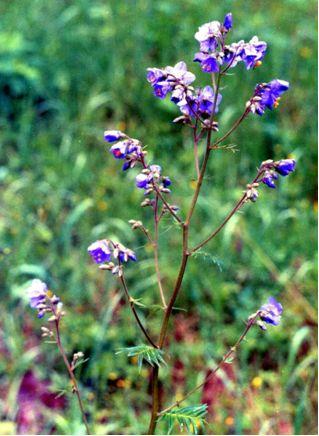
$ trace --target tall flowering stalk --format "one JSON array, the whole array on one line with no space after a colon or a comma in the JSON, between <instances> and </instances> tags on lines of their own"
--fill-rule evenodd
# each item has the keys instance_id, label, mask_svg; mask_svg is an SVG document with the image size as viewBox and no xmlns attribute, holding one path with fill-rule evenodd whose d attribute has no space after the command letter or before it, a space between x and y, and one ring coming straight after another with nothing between
<instances>
[{"instance_id":1,"label":"tall flowering stalk","mask_svg":"<svg viewBox=\"0 0 319 436\"><path fill-rule=\"evenodd\" d=\"M228 35L233 26L232 14L228 12L223 22L215 21L202 25L195 34L195 38L199 43L199 50L194 57L194 61L199 63L202 70L210 75L210 84L202 88L194 88L195 75L188 70L183 60L174 66L147 68L147 80L150 84L156 97L162 99L169 97L182 113L173 121L182 124L190 129L193 141L195 170L197 175L196 187L187 213L182 217L177 206L169 200L171 181L168 177L163 175L162 169L159 165L147 162L147 154L141 142L119 131L106 131L103 138L111 144L110 151L115 159L123 160L123 171L139 166L140 170L136 178L136 187L144 191L143 207L150 207L154 216L154 236L152 237L141 221L130 220L132 227L141 229L154 247L154 258L160 296L164 312L161 326L157 340L150 337L138 316L124 280L124 266L130 260L137 260L130 250L123 248L121 257L115 243L107 240L99 241L89 247L89 252L102 269L110 270L119 277L140 329L150 345L162 353L165 348L171 314L176 300L179 294L190 257L217 236L231 218L247 203L256 202L261 185L275 189L278 176L286 176L295 170L295 161L291 159L284 159L277 161L268 160L261 163L254 178L247 185L238 201L217 228L212 230L201 242L193 247L190 242L190 233L192 221L211 154L215 149L228 149L227 145L222 145L226 140L250 114L263 116L267 110L274 110L279 104L280 98L289 88L289 83L279 79L274 79L266 83L257 84L250 98L243 107L243 112L229 129L222 135L218 135L219 127L216 117L222 101L221 84L229 71L242 63L248 71L260 67L267 50L267 44L254 36L247 42L243 41L228 43ZM189 423L188 418L201 417L204 412L201 406L194 409L186 408L183 415L178 415L176 408L194 392L202 387L207 380L212 377L224 362L234 353L253 325L257 324L264 330L267 324L278 325L282 312L282 306L272 297L257 312L249 317L244 331L236 343L223 358L218 366L208 374L204 382L192 389L183 399L160 411L159 396L159 364L153 364L152 373L152 407L148 434L154 434L158 420L166 416L179 418L181 424ZM163 214L170 214L180 227L182 241L180 266L171 292L164 295L158 259L158 227Z\"/></svg>"},{"instance_id":2,"label":"tall flowering stalk","mask_svg":"<svg viewBox=\"0 0 319 436\"><path fill-rule=\"evenodd\" d=\"M109 150L115 159L121 161L123 172L138 167L134 185L145 194L141 206L151 209L154 223L153 232L149 231L140 220L130 220L131 228L141 230L153 248L154 264L163 316L159 333L149 332L140 318L138 311L139 302L130 293L125 276L125 269L129 264L138 260L134 251L115 240L106 238L93 242L88 248L88 252L101 270L109 271L119 280L136 324L146 344L125 349L129 356L138 356L139 366L145 361L152 366L151 399L151 412L148 434L154 434L159 420L167 419L171 430L175 421L190 431L195 429L197 420L201 420L206 412L206 405L179 408L181 404L213 377L223 364L228 363L252 327L257 324L264 331L267 324L278 326L284 308L272 297L253 314L249 316L244 330L233 347L225 354L218 365L207 374L204 381L189 391L183 398L160 410L159 395L159 376L160 366L165 360L166 343L172 311L181 289L189 260L198 251L218 235L232 217L245 205L256 202L262 185L274 189L280 176L285 177L295 170L296 163L293 159L267 160L260 164L254 178L247 183L240 198L218 226L210 231L198 245L191 245L190 238L192 220L207 170L209 160L214 150L232 148L223 143L250 115L263 116L267 111L277 108L281 97L289 88L289 82L278 79L256 85L239 116L225 133L219 134L218 114L222 101L221 86L229 71L241 64L252 73L255 68L260 67L267 50L267 44L254 36L248 41L228 42L228 37L233 25L232 13L227 13L223 22L213 21L202 25L194 35L199 44L199 50L194 57L194 61L199 63L201 70L209 75L209 83L202 88L194 86L195 76L182 60L173 66L147 68L147 80L153 89L154 96L161 99L169 97L181 113L173 120L189 129L193 141L194 163L196 174L196 187L187 212L183 214L170 199L172 182L159 164L148 161L147 153L141 142L118 130L107 130L104 134L104 139L110 146ZM181 231L181 260L171 291L163 288L159 259L159 226L164 215L170 215ZM31 306L37 308L41 318L46 312L52 312L55 333L50 329L43 330L45 335L54 335L73 384L85 424L89 433L82 402L73 372L73 366L68 362L60 340L59 323L62 314L57 297L48 294L47 290L36 288L31 293L30 300Z\"/></svg>"}]
</instances>

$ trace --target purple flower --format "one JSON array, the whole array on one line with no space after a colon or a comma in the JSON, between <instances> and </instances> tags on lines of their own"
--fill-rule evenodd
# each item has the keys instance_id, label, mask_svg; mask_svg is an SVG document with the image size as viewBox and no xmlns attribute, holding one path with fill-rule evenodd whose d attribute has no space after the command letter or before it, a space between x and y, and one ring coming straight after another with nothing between
<instances>
[{"instance_id":1,"label":"purple flower","mask_svg":"<svg viewBox=\"0 0 319 436\"><path fill-rule=\"evenodd\" d=\"M246 65L247 70L259 65L261 61L264 57L267 49L267 43L263 41L259 41L258 37L254 36L250 41L242 46L242 50L240 51L239 56Z\"/></svg>"},{"instance_id":2,"label":"purple flower","mask_svg":"<svg viewBox=\"0 0 319 436\"><path fill-rule=\"evenodd\" d=\"M278 179L278 177L276 173L272 171L265 171L264 176L263 174L262 182L268 186L269 187L274 189L276 186L274 182L274 181Z\"/></svg>"},{"instance_id":3,"label":"purple flower","mask_svg":"<svg viewBox=\"0 0 319 436\"><path fill-rule=\"evenodd\" d=\"M259 315L261 320L269 324L271 324L275 326L279 325L281 317L283 310L282 306L279 302L278 303L274 297L270 297L265 305L261 306L260 311L260 315Z\"/></svg>"},{"instance_id":4,"label":"purple flower","mask_svg":"<svg viewBox=\"0 0 319 436\"><path fill-rule=\"evenodd\" d=\"M295 170L296 163L294 159L286 159L275 162L275 169L280 175L285 176L289 175L289 174Z\"/></svg>"},{"instance_id":5,"label":"purple flower","mask_svg":"<svg viewBox=\"0 0 319 436\"><path fill-rule=\"evenodd\" d=\"M108 131L105 131L104 134L104 140L110 143L115 142L126 137L126 135L120 131L116 130L112 130Z\"/></svg>"},{"instance_id":6,"label":"purple flower","mask_svg":"<svg viewBox=\"0 0 319 436\"><path fill-rule=\"evenodd\" d=\"M153 68L148 68L147 79L152 86L154 91L154 95L162 99L166 97L169 92L173 92L172 97L174 102L178 98L182 98L183 93L185 93L188 86L195 80L196 76L188 71L185 62L181 61L182 62L177 63L174 67L168 66L163 69ZM177 97L178 94L181 97ZM178 91L175 89L178 88Z\"/></svg>"},{"instance_id":7,"label":"purple flower","mask_svg":"<svg viewBox=\"0 0 319 436\"><path fill-rule=\"evenodd\" d=\"M127 153L127 141L123 141L114 145L110 148L110 151L116 159L123 159L126 157Z\"/></svg>"},{"instance_id":8,"label":"purple flower","mask_svg":"<svg viewBox=\"0 0 319 436\"><path fill-rule=\"evenodd\" d=\"M232 13L229 13L225 15L223 26L226 31L228 31L232 28L233 22L232 17Z\"/></svg>"},{"instance_id":9,"label":"purple flower","mask_svg":"<svg viewBox=\"0 0 319 436\"><path fill-rule=\"evenodd\" d=\"M38 318L42 318L47 312L54 312L55 315L63 315L62 311L59 309L59 305L62 305L59 298L50 291L45 283L38 279L34 279L31 284L27 289L27 293L29 298L30 303L30 307L38 310ZM57 305L57 309L54 311L51 305Z\"/></svg>"},{"instance_id":10,"label":"purple flower","mask_svg":"<svg viewBox=\"0 0 319 436\"><path fill-rule=\"evenodd\" d=\"M198 62L202 65L201 66L203 72L214 73L218 72L222 61L219 62L218 54L212 53L214 54L202 53L204 52L199 52L197 53L196 53L194 58L194 62Z\"/></svg>"},{"instance_id":11,"label":"purple flower","mask_svg":"<svg viewBox=\"0 0 319 436\"><path fill-rule=\"evenodd\" d=\"M209 118L212 114L215 98L215 94L211 86L207 86L202 89L197 89L195 95L190 96L186 99L178 103L179 108L183 114L194 118L196 114L204 118ZM219 93L216 102L215 113L219 112L218 111L219 105L222 99L221 93L220 95Z\"/></svg>"},{"instance_id":12,"label":"purple flower","mask_svg":"<svg viewBox=\"0 0 319 436\"><path fill-rule=\"evenodd\" d=\"M95 263L100 264L105 262L109 262L111 259L111 251L108 240L102 239L104 240L99 240L91 244L88 248L88 252L91 256Z\"/></svg>"},{"instance_id":13,"label":"purple flower","mask_svg":"<svg viewBox=\"0 0 319 436\"><path fill-rule=\"evenodd\" d=\"M187 66L185 62L181 61L180 61L173 67L167 66L165 69L166 74L167 72L168 80L177 84L181 84L186 86L191 84L196 78L196 76L192 73L188 71L187 70Z\"/></svg>"},{"instance_id":14,"label":"purple flower","mask_svg":"<svg viewBox=\"0 0 319 436\"><path fill-rule=\"evenodd\" d=\"M147 78L148 82L152 84L152 85L156 84L156 83L166 79L167 75L163 70L156 68L148 68L147 71Z\"/></svg>"},{"instance_id":15,"label":"purple flower","mask_svg":"<svg viewBox=\"0 0 319 436\"><path fill-rule=\"evenodd\" d=\"M45 302L47 295L48 289L47 284L38 279L33 279L30 286L27 290L27 292L30 302L30 307L32 308L36 308L36 309Z\"/></svg>"},{"instance_id":16,"label":"purple flower","mask_svg":"<svg viewBox=\"0 0 319 436\"><path fill-rule=\"evenodd\" d=\"M205 52L215 51L218 45L220 39L222 35L221 30L221 23L217 21L211 21L213 22L203 24L205 25L200 26L198 30L195 34L195 38L200 44L200 51Z\"/></svg>"},{"instance_id":17,"label":"purple flower","mask_svg":"<svg viewBox=\"0 0 319 436\"><path fill-rule=\"evenodd\" d=\"M134 252L134 251L131 250L119 243L114 243L114 248L115 246L113 253L114 258L118 259L120 263L127 262L130 260L135 261L137 261L137 258Z\"/></svg>"},{"instance_id":18,"label":"purple flower","mask_svg":"<svg viewBox=\"0 0 319 436\"><path fill-rule=\"evenodd\" d=\"M171 185L172 182L171 181L169 178L170 177L163 177L162 181L163 183L164 188L166 188Z\"/></svg>"},{"instance_id":19,"label":"purple flower","mask_svg":"<svg viewBox=\"0 0 319 436\"><path fill-rule=\"evenodd\" d=\"M278 107L280 98L281 95L289 89L289 83L286 81L276 79L268 83L256 85L254 96L250 101L250 111L257 114L261 116L267 108L271 110Z\"/></svg>"},{"instance_id":20,"label":"purple flower","mask_svg":"<svg viewBox=\"0 0 319 436\"><path fill-rule=\"evenodd\" d=\"M142 189L146 189L148 184L152 181L152 175L151 178L149 174L141 173L137 175L135 180L136 184L137 187Z\"/></svg>"}]
</instances>

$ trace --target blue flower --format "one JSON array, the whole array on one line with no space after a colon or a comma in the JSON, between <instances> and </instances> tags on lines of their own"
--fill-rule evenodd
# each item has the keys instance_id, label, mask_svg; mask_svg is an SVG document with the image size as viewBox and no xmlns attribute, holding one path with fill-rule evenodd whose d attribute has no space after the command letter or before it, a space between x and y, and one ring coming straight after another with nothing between
<instances>
[{"instance_id":1,"label":"blue flower","mask_svg":"<svg viewBox=\"0 0 319 436\"><path fill-rule=\"evenodd\" d=\"M232 17L232 13L227 13L225 16L223 26L225 30L226 28L226 31L228 31L232 28L233 22Z\"/></svg>"},{"instance_id":2,"label":"blue flower","mask_svg":"<svg viewBox=\"0 0 319 436\"><path fill-rule=\"evenodd\" d=\"M283 311L283 309L282 305L278 302L276 300L274 297L270 297L265 305L261 306L259 315L261 320L267 323L275 326L279 325L281 319L281 315Z\"/></svg>"},{"instance_id":3,"label":"blue flower","mask_svg":"<svg viewBox=\"0 0 319 436\"><path fill-rule=\"evenodd\" d=\"M260 84L256 86L254 95L249 104L250 110L251 112L256 113L261 116L267 108L271 110L278 107L280 98L281 95L289 89L289 82L282 80L277 79L265 84Z\"/></svg>"},{"instance_id":4,"label":"blue flower","mask_svg":"<svg viewBox=\"0 0 319 436\"><path fill-rule=\"evenodd\" d=\"M127 262L130 260L135 261L137 261L137 258L134 252L123 245L119 243L113 243L114 247L113 254L114 258L119 260L120 263Z\"/></svg>"},{"instance_id":5,"label":"blue flower","mask_svg":"<svg viewBox=\"0 0 319 436\"><path fill-rule=\"evenodd\" d=\"M248 43L243 44L242 48L238 55L245 64L247 69L248 70L256 66L259 66L261 61L264 57L267 49L267 43L263 41L259 41L258 37L254 36Z\"/></svg>"},{"instance_id":6,"label":"blue flower","mask_svg":"<svg viewBox=\"0 0 319 436\"><path fill-rule=\"evenodd\" d=\"M213 53L211 54L201 52L197 52L199 53L196 53L194 58L194 62L198 62L202 65L201 66L203 72L214 73L218 72L221 64L222 64L222 59L218 58L218 54Z\"/></svg>"},{"instance_id":7,"label":"blue flower","mask_svg":"<svg viewBox=\"0 0 319 436\"><path fill-rule=\"evenodd\" d=\"M182 100L178 104L182 113L190 117L195 117L195 113L196 114L203 118L209 118L212 114L215 99L215 95L214 91L211 86L207 86L202 89L197 89L195 94L193 94L186 99ZM221 93L220 95L219 93L216 102L215 113L219 112L218 111L219 105L222 99Z\"/></svg>"},{"instance_id":8,"label":"blue flower","mask_svg":"<svg viewBox=\"0 0 319 436\"><path fill-rule=\"evenodd\" d=\"M269 187L274 189L276 186L274 181L278 179L278 175L274 172L270 170L271 171L265 171L264 176L263 174L262 182L265 184Z\"/></svg>"},{"instance_id":9,"label":"blue flower","mask_svg":"<svg viewBox=\"0 0 319 436\"><path fill-rule=\"evenodd\" d=\"M49 292L48 287L45 283L38 279L33 279L31 285L27 288L27 292L29 299L31 309L32 308L37 309L38 313L38 318L43 318L45 313L52 312L56 315L58 314L63 315L63 313L58 311L57 309L53 310L53 305L59 308L59 304L61 305L59 298L50 291Z\"/></svg>"},{"instance_id":10,"label":"blue flower","mask_svg":"<svg viewBox=\"0 0 319 436\"><path fill-rule=\"evenodd\" d=\"M88 248L88 252L91 256L95 263L100 264L100 263L109 262L111 259L111 251L108 240L102 239L104 240L99 240L91 244Z\"/></svg>"},{"instance_id":11,"label":"blue flower","mask_svg":"<svg viewBox=\"0 0 319 436\"><path fill-rule=\"evenodd\" d=\"M148 185L152 180L152 175L150 178L150 175L142 173L141 173L137 175L135 179L136 187L140 188L141 189L146 189Z\"/></svg>"},{"instance_id":12,"label":"blue flower","mask_svg":"<svg viewBox=\"0 0 319 436\"><path fill-rule=\"evenodd\" d=\"M116 130L112 130L108 131L105 131L104 134L104 140L110 143L115 142L126 137L126 135L120 131Z\"/></svg>"},{"instance_id":13,"label":"blue flower","mask_svg":"<svg viewBox=\"0 0 319 436\"><path fill-rule=\"evenodd\" d=\"M195 34L195 38L200 44L200 51L205 52L215 51L218 46L219 41L222 35L221 28L221 23L218 21L211 21L213 22L203 24L198 30Z\"/></svg>"},{"instance_id":14,"label":"blue flower","mask_svg":"<svg viewBox=\"0 0 319 436\"><path fill-rule=\"evenodd\" d=\"M286 159L275 162L275 169L280 175L285 176L289 175L289 174L295 170L296 163L294 159Z\"/></svg>"},{"instance_id":15,"label":"blue flower","mask_svg":"<svg viewBox=\"0 0 319 436\"><path fill-rule=\"evenodd\" d=\"M169 92L175 92L177 87L179 89L178 94L183 94L186 90L189 85L196 79L195 75L188 71L185 62L181 61L182 62L177 63L174 67L168 66L163 69L153 68L147 68L147 79L153 88L155 96L162 99L166 97ZM171 97L176 99L176 94Z\"/></svg>"},{"instance_id":16,"label":"blue flower","mask_svg":"<svg viewBox=\"0 0 319 436\"><path fill-rule=\"evenodd\" d=\"M33 308L37 308L45 302L47 295L48 289L47 284L38 279L33 279L30 286L27 290L27 292L30 302L30 307Z\"/></svg>"}]
</instances>

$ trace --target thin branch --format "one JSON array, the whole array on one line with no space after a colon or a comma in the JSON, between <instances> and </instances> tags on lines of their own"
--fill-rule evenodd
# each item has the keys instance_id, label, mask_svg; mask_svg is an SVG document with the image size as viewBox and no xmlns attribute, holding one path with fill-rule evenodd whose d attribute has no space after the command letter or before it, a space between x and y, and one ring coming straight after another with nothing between
<instances>
[{"instance_id":1,"label":"thin branch","mask_svg":"<svg viewBox=\"0 0 319 436\"><path fill-rule=\"evenodd\" d=\"M199 162L198 149L198 145L197 128L197 119L193 131L193 135L194 151L195 169L196 169L197 179L198 180L200 175Z\"/></svg>"},{"instance_id":2,"label":"thin branch","mask_svg":"<svg viewBox=\"0 0 319 436\"><path fill-rule=\"evenodd\" d=\"M211 147L213 150L219 144L229 137L233 131L237 128L250 112L249 108L246 108L242 115L238 118L232 126L221 138L217 139Z\"/></svg>"},{"instance_id":3,"label":"thin branch","mask_svg":"<svg viewBox=\"0 0 319 436\"><path fill-rule=\"evenodd\" d=\"M247 198L246 192L236 204L235 206L230 212L219 226L206 238L200 243L190 250L190 255L191 255L197 251L205 245L218 234L232 217L242 206L245 202Z\"/></svg>"},{"instance_id":4,"label":"thin branch","mask_svg":"<svg viewBox=\"0 0 319 436\"><path fill-rule=\"evenodd\" d=\"M241 343L245 338L247 334L251 328L254 324L260 313L258 310L253 318L249 319L247 323L244 331L236 342L223 357L219 363L214 370L210 371L210 373L206 376L204 381L195 387L186 394L181 400L177 401L168 407L161 411L158 415L162 415L173 409L173 408L179 406L183 402L190 396L195 392L204 386L210 379L214 377L214 376L221 367L235 352Z\"/></svg>"},{"instance_id":5,"label":"thin branch","mask_svg":"<svg viewBox=\"0 0 319 436\"><path fill-rule=\"evenodd\" d=\"M82 416L83 421L86 428L87 434L91 435L83 404L81 396L75 376L72 368L69 362L62 344L60 336L59 325L60 320L59 316L56 312L54 307L52 304L52 311L55 317L54 323L56 335L55 334L56 343L57 345L66 367L73 386L73 390L76 394Z\"/></svg>"},{"instance_id":6,"label":"thin branch","mask_svg":"<svg viewBox=\"0 0 319 436\"><path fill-rule=\"evenodd\" d=\"M178 223L182 225L183 223L180 217L178 216L167 202L157 185L153 182L153 186L157 194L165 206Z\"/></svg>"},{"instance_id":7,"label":"thin branch","mask_svg":"<svg viewBox=\"0 0 319 436\"><path fill-rule=\"evenodd\" d=\"M138 325L143 333L145 337L148 341L154 348L158 348L157 346L150 337L143 325L138 315L134 305L134 299L130 296L126 282L122 270L122 274L119 278L121 282L126 296L131 309L134 316L136 320Z\"/></svg>"},{"instance_id":8,"label":"thin branch","mask_svg":"<svg viewBox=\"0 0 319 436\"><path fill-rule=\"evenodd\" d=\"M156 195L154 210L154 239L153 243L154 255L154 261L158 284L160 295L164 309L166 309L167 305L163 289L161 277L159 264L158 245L158 228L159 224L158 209L158 195Z\"/></svg>"},{"instance_id":9,"label":"thin branch","mask_svg":"<svg viewBox=\"0 0 319 436\"><path fill-rule=\"evenodd\" d=\"M190 250L189 251L190 255L191 255L197 251L205 245L217 235L223 228L233 216L246 202L248 197L247 196L247 192L245 191L241 198L239 200L233 208L224 219L220 225L207 237L200 243ZM256 183L259 179L261 175L264 171L264 169L260 169L262 170L259 170L255 178L252 182L251 184Z\"/></svg>"}]
</instances>

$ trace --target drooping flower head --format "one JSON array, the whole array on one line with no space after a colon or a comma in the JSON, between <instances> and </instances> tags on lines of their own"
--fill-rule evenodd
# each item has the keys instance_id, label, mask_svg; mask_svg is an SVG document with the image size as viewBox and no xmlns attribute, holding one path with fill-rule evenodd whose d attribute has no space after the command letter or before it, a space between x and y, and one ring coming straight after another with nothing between
<instances>
[{"instance_id":1,"label":"drooping flower head","mask_svg":"<svg viewBox=\"0 0 319 436\"><path fill-rule=\"evenodd\" d=\"M276 188L275 181L276 180L278 179L278 175L272 170L266 170L264 174L262 180L262 182L272 189Z\"/></svg>"},{"instance_id":2,"label":"drooping flower head","mask_svg":"<svg viewBox=\"0 0 319 436\"><path fill-rule=\"evenodd\" d=\"M286 176L295 170L296 165L296 161L293 159L284 159L275 162L270 160L263 162L261 166L261 170L264 169L263 176L262 174L261 182L271 188L276 188L275 182L278 178L278 174L282 176Z\"/></svg>"},{"instance_id":3,"label":"drooping flower head","mask_svg":"<svg viewBox=\"0 0 319 436\"><path fill-rule=\"evenodd\" d=\"M147 191L147 193L152 191L152 184L153 182L157 183L162 191L167 193L170 191L166 188L171 185L171 180L166 176L162 176L162 170L161 166L153 164L148 167L149 168L144 169L141 173L137 175L135 180L137 188L143 189ZM163 190L164 187L164 191Z\"/></svg>"},{"instance_id":4,"label":"drooping flower head","mask_svg":"<svg viewBox=\"0 0 319 436\"><path fill-rule=\"evenodd\" d=\"M135 139L129 137L122 132L115 130L113 131L108 131L104 132L104 137L105 141L109 143L113 143L109 150L115 159L125 160L122 168L124 171L135 166L136 163L140 161L143 155L143 151L139 141Z\"/></svg>"},{"instance_id":5,"label":"drooping flower head","mask_svg":"<svg viewBox=\"0 0 319 436\"><path fill-rule=\"evenodd\" d=\"M251 112L262 116L267 108L271 110L278 107L281 95L289 89L289 83L283 80L275 79L268 83L260 84L256 86L255 91L253 98L249 101L248 106Z\"/></svg>"},{"instance_id":6,"label":"drooping flower head","mask_svg":"<svg viewBox=\"0 0 319 436\"><path fill-rule=\"evenodd\" d=\"M285 176L289 175L289 174L295 170L296 165L296 161L293 159L283 159L285 160L281 160L275 163L275 169L280 175Z\"/></svg>"},{"instance_id":7,"label":"drooping flower head","mask_svg":"<svg viewBox=\"0 0 319 436\"><path fill-rule=\"evenodd\" d=\"M57 304L59 303L60 299L49 290L47 284L38 279L33 279L30 286L29 286L26 291L29 299L30 307L38 310L38 318L42 318L47 312L52 312Z\"/></svg>"},{"instance_id":8,"label":"drooping flower head","mask_svg":"<svg viewBox=\"0 0 319 436\"><path fill-rule=\"evenodd\" d=\"M108 241L104 239L102 240L98 240L91 244L88 248L88 252L96 263L98 264L111 261L111 249Z\"/></svg>"},{"instance_id":9,"label":"drooping flower head","mask_svg":"<svg viewBox=\"0 0 319 436\"><path fill-rule=\"evenodd\" d=\"M260 319L264 322L275 326L279 325L280 322L283 309L282 305L273 297L270 297L267 303L260 307Z\"/></svg>"},{"instance_id":10,"label":"drooping flower head","mask_svg":"<svg viewBox=\"0 0 319 436\"><path fill-rule=\"evenodd\" d=\"M131 261L137 261L137 258L134 252L123 245L117 242L111 241L113 240L104 239L93 242L87 249L90 256L92 257L93 261L99 265L100 269L104 269L109 270L114 274L121 276L122 270L122 264Z\"/></svg>"},{"instance_id":11,"label":"drooping flower head","mask_svg":"<svg viewBox=\"0 0 319 436\"><path fill-rule=\"evenodd\" d=\"M112 143L118 141L118 140L126 138L126 136L123 132L116 130L110 130L104 132L104 140L107 142Z\"/></svg>"}]
</instances>

